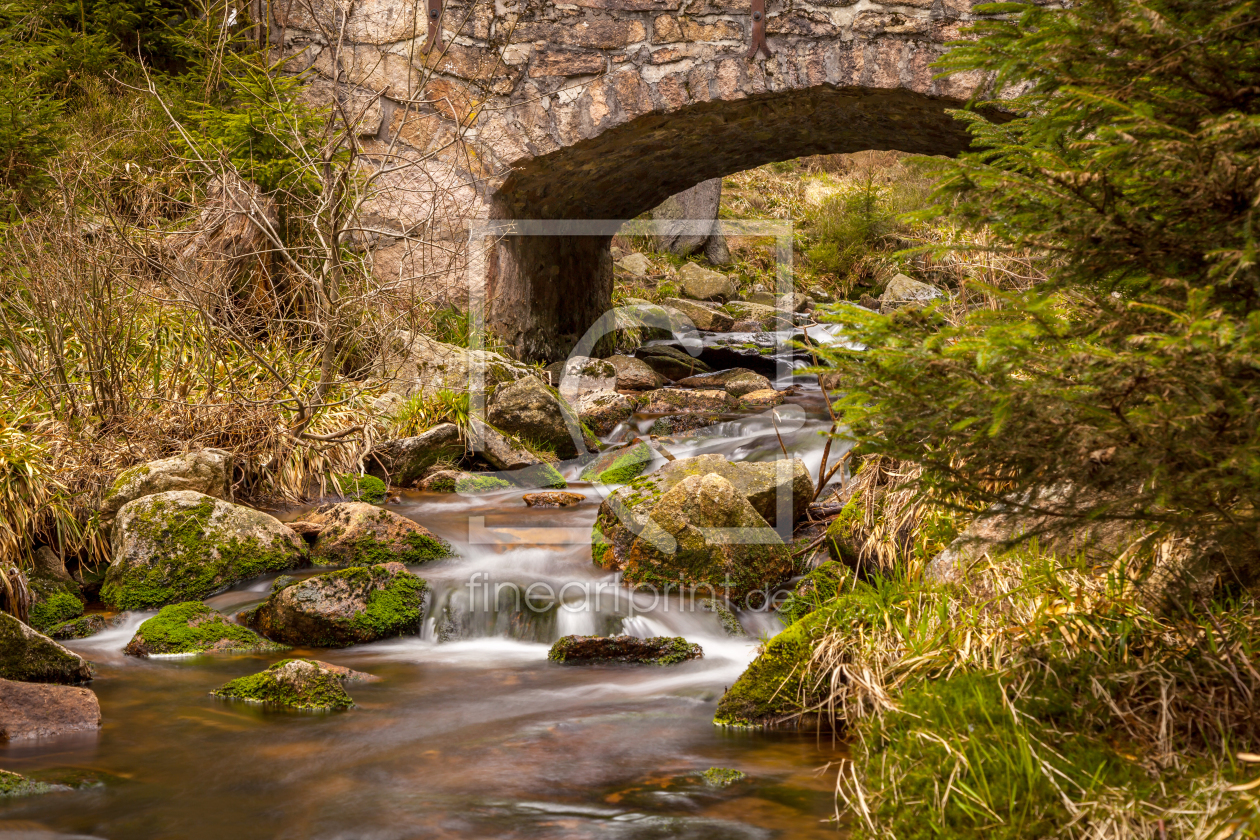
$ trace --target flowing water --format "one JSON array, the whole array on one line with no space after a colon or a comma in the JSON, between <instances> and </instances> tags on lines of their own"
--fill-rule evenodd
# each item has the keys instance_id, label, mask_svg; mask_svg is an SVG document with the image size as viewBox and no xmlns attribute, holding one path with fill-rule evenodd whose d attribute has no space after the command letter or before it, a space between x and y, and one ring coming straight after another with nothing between
<instances>
[{"instance_id":1,"label":"flowing water","mask_svg":"<svg viewBox=\"0 0 1260 840\"><path fill-rule=\"evenodd\" d=\"M633 601L612 576L591 564L589 536L603 489L573 481L587 502L562 510L526 508L518 490L474 497L410 493L388 507L425 525L454 543L460 557L416 568L432 586L428 615L420 635L339 650L297 650L290 654L136 659L120 653L140 622L153 613L127 614L124 625L70 645L95 663L103 723L100 733L0 746L0 767L45 778L95 776L101 785L0 802L0 835L15 837L186 838L613 838L619 840L658 838L833 838L833 772L821 769L843 755L827 736L721 730L710 722L718 699L756 654L757 639L780 629L774 614L747 610L738 615L751 638L725 636L715 616L678 598ZM333 714L290 713L214 699L208 691L295 653L373 673L380 681L348 683L356 708ZM669 447L677 457L715 452L737 461L781 458L780 442L816 474L821 456L822 402L808 386L798 408L732 420ZM649 666L565 667L546 661L547 646L562 634L680 635L703 646L703 659L665 668ZM208 601L228 613L257 602L271 585L260 579ZM749 778L724 790L706 786L698 774L713 766L742 770Z\"/></svg>"}]
</instances>

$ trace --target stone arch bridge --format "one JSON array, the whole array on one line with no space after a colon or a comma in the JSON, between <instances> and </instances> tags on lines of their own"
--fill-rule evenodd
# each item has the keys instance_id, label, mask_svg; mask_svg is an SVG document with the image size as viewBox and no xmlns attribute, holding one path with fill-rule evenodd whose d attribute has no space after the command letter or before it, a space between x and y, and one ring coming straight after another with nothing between
<instances>
[{"instance_id":1,"label":"stone arch bridge","mask_svg":"<svg viewBox=\"0 0 1260 840\"><path fill-rule=\"evenodd\" d=\"M366 157L382 168L375 193L364 207L377 272L463 295L468 225L490 219L629 219L699 182L763 164L805 155L879 149L952 155L967 145L967 136L945 111L963 104L979 80L957 76L935 81L930 66L972 17L973 0L767 0L765 26L771 56L747 57L752 31L751 0L447 0L441 11L441 42L427 53L427 7L418 0L270 0L273 49L292 58L290 68L311 70L315 95L336 96L356 123ZM547 360L563 356L591 323L611 304L612 270L608 236L508 237L488 245L484 266L488 326L524 359Z\"/></svg>"}]
</instances>

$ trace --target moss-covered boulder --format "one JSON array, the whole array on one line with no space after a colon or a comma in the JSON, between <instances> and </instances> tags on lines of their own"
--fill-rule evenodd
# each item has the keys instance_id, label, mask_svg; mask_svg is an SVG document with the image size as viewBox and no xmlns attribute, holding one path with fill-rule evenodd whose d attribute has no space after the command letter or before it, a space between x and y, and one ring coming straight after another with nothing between
<instances>
[{"instance_id":1,"label":"moss-covered boulder","mask_svg":"<svg viewBox=\"0 0 1260 840\"><path fill-rule=\"evenodd\" d=\"M387 563L364 567L354 567L286 582L282 587L276 587L264 603L241 615L243 622L272 640L295 646L341 647L419 632L428 588L423 579L411 573L400 563Z\"/></svg>"},{"instance_id":2,"label":"moss-covered boulder","mask_svg":"<svg viewBox=\"0 0 1260 840\"><path fill-rule=\"evenodd\" d=\"M119 625L122 620L119 616L108 617L98 613L84 615L59 623L48 630L47 635L56 640L62 641L87 638L103 631Z\"/></svg>"},{"instance_id":3,"label":"moss-covered boulder","mask_svg":"<svg viewBox=\"0 0 1260 840\"><path fill-rule=\"evenodd\" d=\"M83 614L84 604L79 594L80 588L75 582L38 577L32 577L29 583L32 595L32 599L29 612L29 621L32 627L46 633L59 624L75 619Z\"/></svg>"},{"instance_id":4,"label":"moss-covered boulder","mask_svg":"<svg viewBox=\"0 0 1260 840\"><path fill-rule=\"evenodd\" d=\"M233 680L210 693L216 697L300 710L327 711L346 709L354 706L354 702L344 688L342 675L314 660L298 659L285 659L262 672Z\"/></svg>"},{"instance_id":5,"label":"moss-covered boulder","mask_svg":"<svg viewBox=\"0 0 1260 840\"><path fill-rule=\"evenodd\" d=\"M271 572L294 568L306 562L306 544L294 531L270 515L191 491L171 491L142 497L120 508L112 529L113 556L100 596L109 607L122 610L151 609L169 604L204 599L235 584Z\"/></svg>"},{"instance_id":6,"label":"moss-covered boulder","mask_svg":"<svg viewBox=\"0 0 1260 840\"><path fill-rule=\"evenodd\" d=\"M852 575L848 567L835 561L827 561L800 579L795 585L790 595L779 608L780 617L786 625L793 624L839 594L851 579Z\"/></svg>"},{"instance_id":7,"label":"moss-covered boulder","mask_svg":"<svg viewBox=\"0 0 1260 840\"><path fill-rule=\"evenodd\" d=\"M763 376L745 368L732 368L725 370L708 373L703 373L682 379L676 383L679 387L711 390L720 388L733 397L740 397L746 394L773 387L770 380Z\"/></svg>"},{"instance_id":8,"label":"moss-covered boulder","mask_svg":"<svg viewBox=\"0 0 1260 840\"><path fill-rule=\"evenodd\" d=\"M607 498L601 506L593 532L593 553L596 564L609 569L621 569L627 565L632 545L647 523L651 512L666 492L688 477L712 474L723 477L746 500L763 520L772 524L778 519L780 494L787 514L793 522L803 515L813 497L813 483L803 462L795 459L760 463L734 462L715 454L668 462L653 473L634 479Z\"/></svg>"},{"instance_id":9,"label":"moss-covered boulder","mask_svg":"<svg viewBox=\"0 0 1260 840\"><path fill-rule=\"evenodd\" d=\"M552 449L558 457L565 459L577 456L584 437L576 412L550 387L534 376L527 376L496 390L488 404L487 421L497 429L527 441L532 441Z\"/></svg>"},{"instance_id":10,"label":"moss-covered boulder","mask_svg":"<svg viewBox=\"0 0 1260 840\"><path fill-rule=\"evenodd\" d=\"M0 678L19 681L70 684L77 684L92 679L92 673L89 664L80 656L7 614L0 612Z\"/></svg>"},{"instance_id":11,"label":"moss-covered boulder","mask_svg":"<svg viewBox=\"0 0 1260 840\"><path fill-rule=\"evenodd\" d=\"M856 566L859 561L859 554L855 531L865 515L860 496L854 494L844 506L839 514L828 524L825 540L828 552L833 560L851 566Z\"/></svg>"},{"instance_id":12,"label":"moss-covered boulder","mask_svg":"<svg viewBox=\"0 0 1260 840\"><path fill-rule=\"evenodd\" d=\"M815 643L827 627L826 611L812 613L788 627L763 645L758 655L719 701L714 720L718 725L742 728L808 724L816 722L812 717L802 720L804 685L810 678L808 667Z\"/></svg>"},{"instance_id":13,"label":"moss-covered boulder","mask_svg":"<svg viewBox=\"0 0 1260 840\"><path fill-rule=\"evenodd\" d=\"M321 506L306 516L306 521L322 527L311 551L312 562L321 566L361 566L393 561L415 565L454 555L450 544L412 520L382 508L363 503L349 502Z\"/></svg>"},{"instance_id":14,"label":"moss-covered boulder","mask_svg":"<svg viewBox=\"0 0 1260 840\"><path fill-rule=\"evenodd\" d=\"M748 637L738 618L727 603L715 598L706 598L699 601L699 605L703 611L713 613L716 617L723 631L727 636L737 638Z\"/></svg>"},{"instance_id":15,"label":"moss-covered boulder","mask_svg":"<svg viewBox=\"0 0 1260 840\"><path fill-rule=\"evenodd\" d=\"M669 665L703 657L703 651L700 645L687 642L683 637L656 637L645 639L628 636L605 637L572 635L563 637L553 644L547 657L550 661L567 665L580 665L614 663Z\"/></svg>"},{"instance_id":16,"label":"moss-covered boulder","mask_svg":"<svg viewBox=\"0 0 1260 840\"><path fill-rule=\"evenodd\" d=\"M224 615L200 602L188 602L163 607L158 614L142 623L124 651L127 655L136 656L211 653L237 653L249 651L272 651L283 650L284 646L264 638L247 628L232 622Z\"/></svg>"},{"instance_id":17,"label":"moss-covered boulder","mask_svg":"<svg viewBox=\"0 0 1260 840\"><path fill-rule=\"evenodd\" d=\"M744 497L724 478L713 473L687 477L663 494L654 506L618 569L627 583L656 587L657 591L668 591L667 587L684 590L699 590L737 602L749 597L754 591L773 588L792 574L792 562L786 546Z\"/></svg>"},{"instance_id":18,"label":"moss-covered boulder","mask_svg":"<svg viewBox=\"0 0 1260 840\"><path fill-rule=\"evenodd\" d=\"M220 449L204 449L128 468L118 475L102 503L102 521L110 521L125 504L139 498L169 491L191 491L222 499L228 498L234 462L231 453Z\"/></svg>"},{"instance_id":19,"label":"moss-covered boulder","mask_svg":"<svg viewBox=\"0 0 1260 840\"><path fill-rule=\"evenodd\" d=\"M646 443L640 442L629 447L613 450L600 454L597 458L584 468L579 477L583 480L611 484L627 483L643 473L654 457L654 453Z\"/></svg>"},{"instance_id":20,"label":"moss-covered boulder","mask_svg":"<svg viewBox=\"0 0 1260 840\"><path fill-rule=\"evenodd\" d=\"M365 459L367 473L375 478L400 486L408 486L421 480L430 469L440 463L455 463L465 455L465 443L457 426L452 423L443 423L415 436L387 441L374 447Z\"/></svg>"}]
</instances>

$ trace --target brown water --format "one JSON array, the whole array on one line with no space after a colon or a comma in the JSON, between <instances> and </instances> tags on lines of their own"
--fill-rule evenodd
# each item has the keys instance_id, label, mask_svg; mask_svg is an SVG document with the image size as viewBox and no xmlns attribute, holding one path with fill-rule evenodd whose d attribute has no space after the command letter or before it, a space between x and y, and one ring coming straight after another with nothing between
<instances>
[{"instance_id":1,"label":"brown water","mask_svg":"<svg viewBox=\"0 0 1260 840\"><path fill-rule=\"evenodd\" d=\"M788 838L833 838L834 772L821 769L842 756L835 744L809 735L723 731L710 722L719 697L755 655L756 640L726 638L714 617L676 599L631 605L614 579L591 564L588 536L603 489L575 484L588 503L561 511L526 509L517 490L476 498L412 494L391 507L451 539L461 557L417 568L434 589L422 634L338 651L294 651L377 675L380 682L348 684L357 707L333 714L289 713L213 698L207 693L230 679L260 670L285 655L133 659L120 652L145 614L130 614L126 625L72 645L95 663L104 725L98 734L0 747L0 767L34 775L71 768L98 776L104 783L84 789L0 802L0 834L7 837L396 839L413 838L610 838L614 840ZM565 667L546 662L547 647L560 634L618 632L681 635L704 646L704 659L670 667ZM779 445L768 422L752 420L720 427L703 441L674 448L679 456L714 451L755 461L779 456ZM789 451L817 464L818 419L784 435ZM208 602L228 612L259 600L270 586L262 579ZM724 790L707 787L697 774L712 766L742 769L749 779ZM750 610L739 617L754 636L777 632L777 618ZM515 599L531 587L533 609Z\"/></svg>"}]
</instances>

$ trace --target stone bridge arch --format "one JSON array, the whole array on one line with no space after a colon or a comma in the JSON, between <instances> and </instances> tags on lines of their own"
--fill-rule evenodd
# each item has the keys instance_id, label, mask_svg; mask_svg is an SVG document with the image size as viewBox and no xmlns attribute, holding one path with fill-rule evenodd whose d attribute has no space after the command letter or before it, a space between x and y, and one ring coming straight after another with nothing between
<instances>
[{"instance_id":1,"label":"stone bridge arch","mask_svg":"<svg viewBox=\"0 0 1260 840\"><path fill-rule=\"evenodd\" d=\"M376 271L463 291L468 228L486 219L628 219L702 180L801 155L880 149L953 155L967 145L967 135L947 113L973 94L977 78L933 79L930 67L972 15L970 0L767 0L767 34L773 57L747 58L751 21L749 0L580 0L555 4L536 0L449 0L442 13L443 47L425 54L425 6L417 0L273 0L272 44L319 80L311 88L357 106L364 153L392 171L378 177L364 225L377 232ZM608 237L508 237L491 244L484 263L488 326L525 360L560 358L611 302L612 270Z\"/></svg>"}]
</instances>

